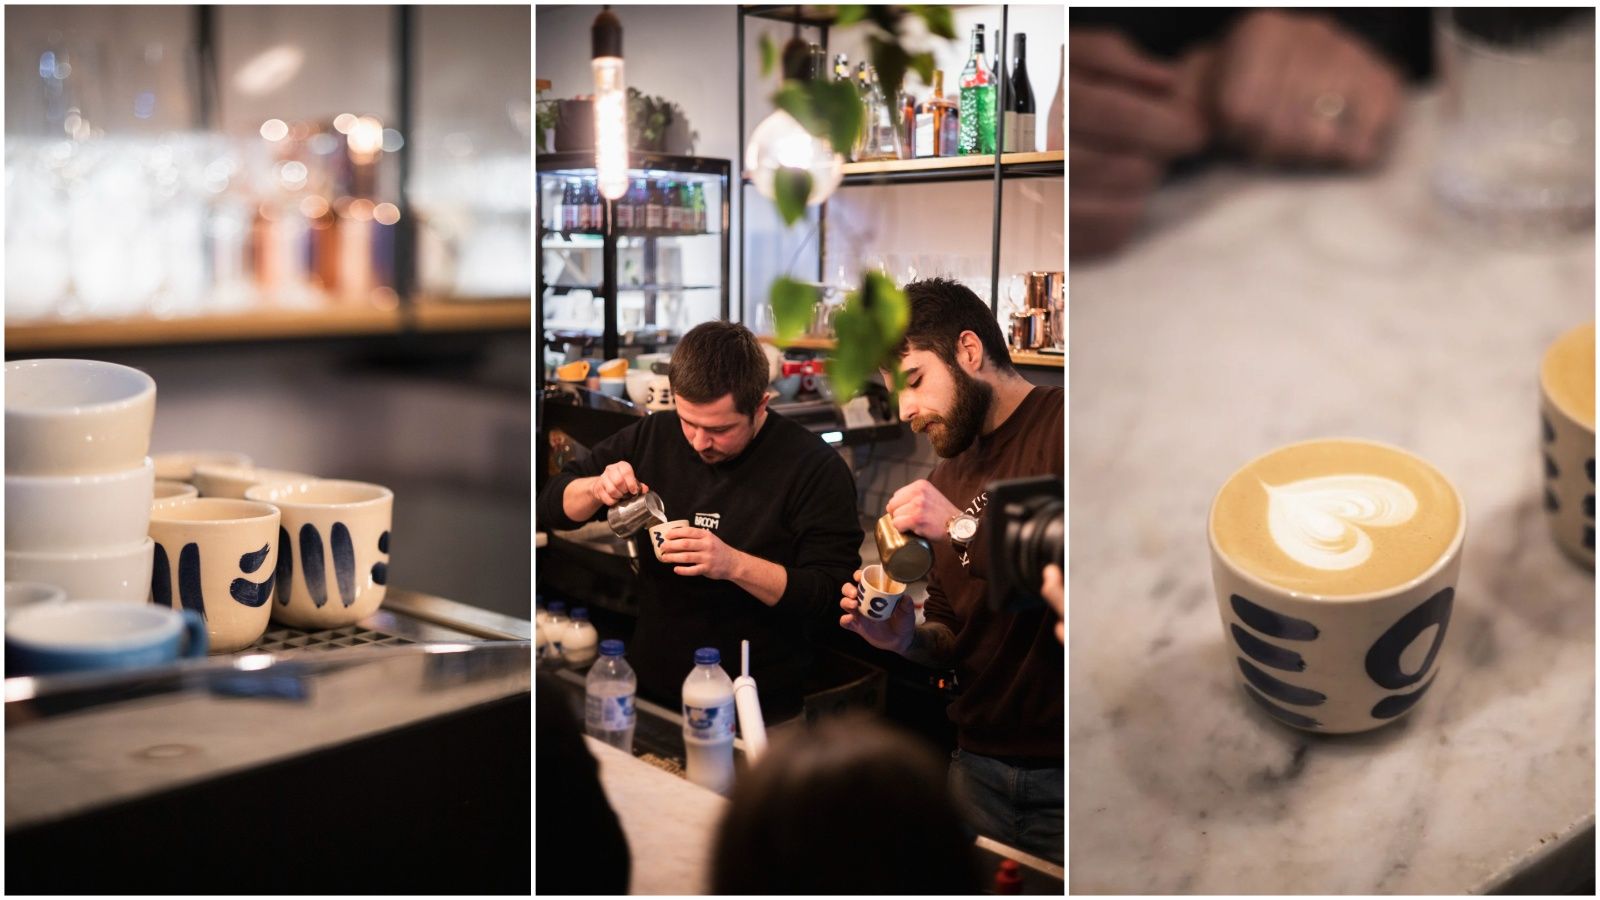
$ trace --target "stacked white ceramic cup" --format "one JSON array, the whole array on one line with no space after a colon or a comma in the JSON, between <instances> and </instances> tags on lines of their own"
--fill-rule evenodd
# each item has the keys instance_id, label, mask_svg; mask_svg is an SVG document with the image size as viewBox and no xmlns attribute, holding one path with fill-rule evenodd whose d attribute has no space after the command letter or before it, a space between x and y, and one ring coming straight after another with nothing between
<instances>
[{"instance_id":1,"label":"stacked white ceramic cup","mask_svg":"<svg viewBox=\"0 0 1600 900\"><path fill-rule=\"evenodd\" d=\"M154 466L148 455L157 386L147 373L128 367L94 360L48 359L6 363L5 396L5 558L7 579L57 585L71 598L145 603L149 597L153 545L148 533L154 486Z\"/></svg>"}]
</instances>

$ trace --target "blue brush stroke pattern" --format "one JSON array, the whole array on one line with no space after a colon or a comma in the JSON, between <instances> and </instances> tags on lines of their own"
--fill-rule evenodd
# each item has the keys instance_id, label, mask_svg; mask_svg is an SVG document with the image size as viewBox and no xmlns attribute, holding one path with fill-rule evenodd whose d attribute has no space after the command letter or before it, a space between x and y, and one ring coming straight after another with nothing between
<instances>
[{"instance_id":1,"label":"blue brush stroke pattern","mask_svg":"<svg viewBox=\"0 0 1600 900\"><path fill-rule=\"evenodd\" d=\"M1264 708L1266 712L1276 718L1289 724L1305 728L1321 728L1321 723L1317 720L1299 713L1284 709L1267 699L1248 685L1244 685L1244 689L1249 696Z\"/></svg>"},{"instance_id":2,"label":"blue brush stroke pattern","mask_svg":"<svg viewBox=\"0 0 1600 900\"><path fill-rule=\"evenodd\" d=\"M1425 677L1439 652L1446 634L1452 610L1454 591L1452 587L1446 587L1404 615L1376 640L1366 655L1365 668L1372 681L1385 688L1393 690L1408 687ZM1435 624L1437 629L1424 661L1415 673L1407 674L1401 669L1401 655L1422 632Z\"/></svg>"},{"instance_id":3,"label":"blue brush stroke pattern","mask_svg":"<svg viewBox=\"0 0 1600 900\"><path fill-rule=\"evenodd\" d=\"M1273 677L1241 658L1236 658L1239 668L1249 683L1266 695L1280 701L1300 706L1314 706L1323 704L1326 700L1326 695L1317 691L1293 685Z\"/></svg>"},{"instance_id":4,"label":"blue brush stroke pattern","mask_svg":"<svg viewBox=\"0 0 1600 900\"><path fill-rule=\"evenodd\" d=\"M387 554L389 551L389 546L390 532L386 530L380 535L378 542L378 549L383 553Z\"/></svg>"},{"instance_id":5,"label":"blue brush stroke pattern","mask_svg":"<svg viewBox=\"0 0 1600 900\"><path fill-rule=\"evenodd\" d=\"M372 580L379 585L386 585L387 579L387 564L384 562L376 562L371 569Z\"/></svg>"},{"instance_id":6,"label":"blue brush stroke pattern","mask_svg":"<svg viewBox=\"0 0 1600 900\"><path fill-rule=\"evenodd\" d=\"M1308 621L1278 613L1260 606L1237 594L1232 594L1230 600L1233 609L1240 619L1255 630L1269 636L1289 640L1314 641L1320 633L1315 625Z\"/></svg>"},{"instance_id":7,"label":"blue brush stroke pattern","mask_svg":"<svg viewBox=\"0 0 1600 900\"><path fill-rule=\"evenodd\" d=\"M170 566L168 558L163 546L157 542L154 547L152 570L151 601L155 604L169 609L172 605L172 592Z\"/></svg>"},{"instance_id":8,"label":"blue brush stroke pattern","mask_svg":"<svg viewBox=\"0 0 1600 900\"><path fill-rule=\"evenodd\" d=\"M1388 719L1393 718L1405 712L1415 704L1437 679L1436 677L1412 693L1389 696L1378 702L1371 711L1372 717L1380 719Z\"/></svg>"},{"instance_id":9,"label":"blue brush stroke pattern","mask_svg":"<svg viewBox=\"0 0 1600 900\"><path fill-rule=\"evenodd\" d=\"M247 607L257 608L263 605L271 597L276 575L269 575L262 583L253 583L244 578L234 579L230 585L230 595L238 602Z\"/></svg>"},{"instance_id":10,"label":"blue brush stroke pattern","mask_svg":"<svg viewBox=\"0 0 1600 900\"><path fill-rule=\"evenodd\" d=\"M241 571L247 574L254 573L261 566L269 552L270 544L263 546L260 550L244 554L240 558L239 564Z\"/></svg>"},{"instance_id":11,"label":"blue brush stroke pattern","mask_svg":"<svg viewBox=\"0 0 1600 900\"><path fill-rule=\"evenodd\" d=\"M1298 653L1264 642L1235 625L1230 624L1230 629L1235 642L1244 653L1257 662L1270 667L1287 671L1304 671L1306 667L1304 660Z\"/></svg>"},{"instance_id":12,"label":"blue brush stroke pattern","mask_svg":"<svg viewBox=\"0 0 1600 900\"><path fill-rule=\"evenodd\" d=\"M287 606L289 602L292 587L293 557L291 540L286 528L280 526L279 543L279 551L277 561L276 581L280 588L278 592L278 601L280 605Z\"/></svg>"},{"instance_id":13,"label":"blue brush stroke pattern","mask_svg":"<svg viewBox=\"0 0 1600 900\"><path fill-rule=\"evenodd\" d=\"M335 573L336 582L343 605L348 608L356 602L355 586L355 563L352 539L348 528L343 522L335 522L331 530L330 541Z\"/></svg>"},{"instance_id":14,"label":"blue brush stroke pattern","mask_svg":"<svg viewBox=\"0 0 1600 900\"><path fill-rule=\"evenodd\" d=\"M193 610L205 618L205 606L203 597L199 548L196 543L188 543L181 549L178 571L178 582L180 601L184 608Z\"/></svg>"},{"instance_id":15,"label":"blue brush stroke pattern","mask_svg":"<svg viewBox=\"0 0 1600 900\"><path fill-rule=\"evenodd\" d=\"M307 523L300 528L299 540L304 581L315 608L320 609L327 604L326 587L326 573L320 532L314 525Z\"/></svg>"}]
</instances>

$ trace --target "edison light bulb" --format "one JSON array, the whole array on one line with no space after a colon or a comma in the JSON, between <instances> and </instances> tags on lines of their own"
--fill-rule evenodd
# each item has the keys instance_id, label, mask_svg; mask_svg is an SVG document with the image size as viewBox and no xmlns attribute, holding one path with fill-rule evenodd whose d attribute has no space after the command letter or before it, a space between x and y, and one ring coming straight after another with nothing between
<instances>
[{"instance_id":1,"label":"edison light bulb","mask_svg":"<svg viewBox=\"0 0 1600 900\"><path fill-rule=\"evenodd\" d=\"M624 195L629 188L627 117L626 94L622 53L622 29L619 21L607 5L596 18L592 30L592 67L595 87L593 106L594 111L597 181L600 194L609 200L616 200Z\"/></svg>"},{"instance_id":2,"label":"edison light bulb","mask_svg":"<svg viewBox=\"0 0 1600 900\"><path fill-rule=\"evenodd\" d=\"M769 199L774 199L774 175L781 168L802 169L812 176L812 187L806 203L814 206L827 199L842 181L844 159L834 151L827 139L812 135L789 113L779 109L762 121L751 134L745 156L745 168L760 193Z\"/></svg>"}]
</instances>

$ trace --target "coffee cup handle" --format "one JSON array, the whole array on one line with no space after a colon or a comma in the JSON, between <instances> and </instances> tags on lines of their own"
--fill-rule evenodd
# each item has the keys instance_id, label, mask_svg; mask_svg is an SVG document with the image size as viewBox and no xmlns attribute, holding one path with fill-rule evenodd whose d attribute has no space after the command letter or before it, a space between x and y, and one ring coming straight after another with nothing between
<instances>
[{"instance_id":1,"label":"coffee cup handle","mask_svg":"<svg viewBox=\"0 0 1600 900\"><path fill-rule=\"evenodd\" d=\"M180 652L180 658L193 658L204 657L207 653L209 646L207 629L203 617L196 611L184 608L181 612L186 637L184 649Z\"/></svg>"}]
</instances>

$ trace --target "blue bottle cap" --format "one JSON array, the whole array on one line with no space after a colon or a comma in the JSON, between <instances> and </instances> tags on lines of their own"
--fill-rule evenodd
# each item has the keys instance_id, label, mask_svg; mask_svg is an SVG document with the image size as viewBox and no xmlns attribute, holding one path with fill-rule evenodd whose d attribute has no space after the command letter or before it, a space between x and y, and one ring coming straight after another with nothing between
<instances>
[{"instance_id":1,"label":"blue bottle cap","mask_svg":"<svg viewBox=\"0 0 1600 900\"><path fill-rule=\"evenodd\" d=\"M566 610L566 604L562 601L551 601L547 608L549 613L557 615L564 615Z\"/></svg>"},{"instance_id":2,"label":"blue bottle cap","mask_svg":"<svg viewBox=\"0 0 1600 900\"><path fill-rule=\"evenodd\" d=\"M620 656L624 655L624 642L616 639L608 639L601 642L599 648L600 655L605 656Z\"/></svg>"},{"instance_id":3,"label":"blue bottle cap","mask_svg":"<svg viewBox=\"0 0 1600 900\"><path fill-rule=\"evenodd\" d=\"M697 665L716 665L720 663L720 652L715 648L708 647L696 649L694 658Z\"/></svg>"},{"instance_id":4,"label":"blue bottle cap","mask_svg":"<svg viewBox=\"0 0 1600 900\"><path fill-rule=\"evenodd\" d=\"M587 620L589 617L588 611L586 607L576 607L571 614L571 618L575 620Z\"/></svg>"}]
</instances>

